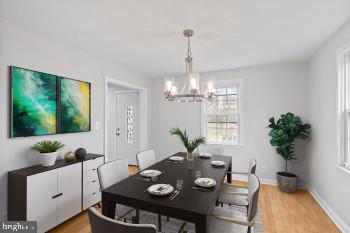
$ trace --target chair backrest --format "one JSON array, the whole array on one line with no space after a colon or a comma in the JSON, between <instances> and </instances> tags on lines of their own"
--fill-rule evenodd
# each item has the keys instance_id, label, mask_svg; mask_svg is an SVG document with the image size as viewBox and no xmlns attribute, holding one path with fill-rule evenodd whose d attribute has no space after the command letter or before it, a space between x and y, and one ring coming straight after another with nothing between
<instances>
[{"instance_id":1,"label":"chair backrest","mask_svg":"<svg viewBox=\"0 0 350 233\"><path fill-rule=\"evenodd\" d=\"M257 163L255 159L251 159L249 163L249 167L248 170L249 168L248 173L248 177L250 174L254 174L256 173L256 169Z\"/></svg>"},{"instance_id":2,"label":"chair backrest","mask_svg":"<svg viewBox=\"0 0 350 233\"><path fill-rule=\"evenodd\" d=\"M260 182L257 176L253 174L250 174L248 180L249 178L248 191L248 201L249 205L248 210L248 220L250 221L254 219L257 213L258 206L258 202L260 186Z\"/></svg>"},{"instance_id":3,"label":"chair backrest","mask_svg":"<svg viewBox=\"0 0 350 233\"><path fill-rule=\"evenodd\" d=\"M136 155L136 157L139 169L141 170L145 170L143 169L147 168L156 163L155 151L153 150L147 150L139 152Z\"/></svg>"},{"instance_id":4,"label":"chair backrest","mask_svg":"<svg viewBox=\"0 0 350 233\"><path fill-rule=\"evenodd\" d=\"M98 167L97 170L100 185L101 189L104 189L128 177L129 176L128 171L128 163L126 159L121 159L119 160L115 160L104 164Z\"/></svg>"},{"instance_id":5,"label":"chair backrest","mask_svg":"<svg viewBox=\"0 0 350 233\"><path fill-rule=\"evenodd\" d=\"M100 213L95 209L95 208L91 207L88 210L88 214L90 222L92 233L111 233L115 232L116 233L120 232L131 233L156 233L157 231L155 226L151 224L137 224L127 223L120 221L108 218L109 217L104 216Z\"/></svg>"},{"instance_id":6,"label":"chair backrest","mask_svg":"<svg viewBox=\"0 0 350 233\"><path fill-rule=\"evenodd\" d=\"M199 154L200 153L208 153L214 155L223 155L222 146L223 145L202 145L198 147Z\"/></svg>"}]
</instances>

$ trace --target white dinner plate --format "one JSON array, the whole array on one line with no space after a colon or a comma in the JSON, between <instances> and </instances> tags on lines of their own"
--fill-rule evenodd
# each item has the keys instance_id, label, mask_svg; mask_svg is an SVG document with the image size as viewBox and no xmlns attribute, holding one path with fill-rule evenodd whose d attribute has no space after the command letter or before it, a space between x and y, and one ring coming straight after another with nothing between
<instances>
[{"instance_id":1,"label":"white dinner plate","mask_svg":"<svg viewBox=\"0 0 350 233\"><path fill-rule=\"evenodd\" d=\"M141 171L140 174L142 176L147 177L151 177L158 176L162 174L162 172L157 170L143 170L145 171Z\"/></svg>"},{"instance_id":2,"label":"white dinner plate","mask_svg":"<svg viewBox=\"0 0 350 233\"><path fill-rule=\"evenodd\" d=\"M201 187L206 188L212 187L216 185L216 181L210 178L198 178L195 180L195 184Z\"/></svg>"},{"instance_id":3,"label":"white dinner plate","mask_svg":"<svg viewBox=\"0 0 350 233\"><path fill-rule=\"evenodd\" d=\"M200 152L199 157L204 158L211 158L212 155L208 153L201 153Z\"/></svg>"},{"instance_id":4,"label":"white dinner plate","mask_svg":"<svg viewBox=\"0 0 350 233\"><path fill-rule=\"evenodd\" d=\"M167 195L173 192L174 190L173 186L172 186L169 184L157 184L153 185L148 188L148 192L153 195L162 196Z\"/></svg>"},{"instance_id":5,"label":"white dinner plate","mask_svg":"<svg viewBox=\"0 0 350 233\"><path fill-rule=\"evenodd\" d=\"M212 163L211 164L214 166L219 167L224 166L227 164L223 161L215 160L210 162Z\"/></svg>"},{"instance_id":6,"label":"white dinner plate","mask_svg":"<svg viewBox=\"0 0 350 233\"><path fill-rule=\"evenodd\" d=\"M172 161L180 162L184 160L184 157L178 156L173 156L168 159Z\"/></svg>"}]
</instances>

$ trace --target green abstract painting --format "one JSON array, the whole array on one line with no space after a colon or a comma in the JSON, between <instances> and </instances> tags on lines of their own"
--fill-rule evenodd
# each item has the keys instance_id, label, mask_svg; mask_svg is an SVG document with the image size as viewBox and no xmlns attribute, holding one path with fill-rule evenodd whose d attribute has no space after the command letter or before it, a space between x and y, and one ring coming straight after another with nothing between
<instances>
[{"instance_id":1,"label":"green abstract painting","mask_svg":"<svg viewBox=\"0 0 350 233\"><path fill-rule=\"evenodd\" d=\"M80 81L66 78L60 78L60 83L60 133L66 133L83 132L90 131L90 83Z\"/></svg>"},{"instance_id":2,"label":"green abstract painting","mask_svg":"<svg viewBox=\"0 0 350 233\"><path fill-rule=\"evenodd\" d=\"M15 137L32 136L53 134L57 133L57 76L15 67L11 67L11 103L11 127L10 136Z\"/></svg>"}]
</instances>

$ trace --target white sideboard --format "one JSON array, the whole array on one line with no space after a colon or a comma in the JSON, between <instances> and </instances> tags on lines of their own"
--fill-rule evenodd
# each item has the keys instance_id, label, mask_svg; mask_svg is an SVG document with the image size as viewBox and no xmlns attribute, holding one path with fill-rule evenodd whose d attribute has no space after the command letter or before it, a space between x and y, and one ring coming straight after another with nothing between
<instances>
[{"instance_id":1,"label":"white sideboard","mask_svg":"<svg viewBox=\"0 0 350 233\"><path fill-rule=\"evenodd\" d=\"M64 160L56 161L56 165L49 167L43 167L39 165L8 172L8 221L37 221L38 231L39 233L48 231L63 222L101 201L101 196L96 168L104 163L104 156L101 155L89 154L85 159L68 162Z\"/></svg>"}]
</instances>

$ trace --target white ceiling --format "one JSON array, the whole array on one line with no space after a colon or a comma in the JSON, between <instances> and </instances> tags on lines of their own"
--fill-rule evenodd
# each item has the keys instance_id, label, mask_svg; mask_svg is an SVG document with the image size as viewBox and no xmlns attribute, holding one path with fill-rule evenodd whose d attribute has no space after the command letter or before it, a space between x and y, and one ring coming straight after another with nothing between
<instances>
[{"instance_id":1,"label":"white ceiling","mask_svg":"<svg viewBox=\"0 0 350 233\"><path fill-rule=\"evenodd\" d=\"M186 42L182 34L182 29L191 28L196 31L192 41L192 49L194 57L194 69L200 72L235 68L272 63L306 61L316 50L323 43L342 25L350 18L350 0L122 0L1 0L0 8L2 17L13 20L48 34L74 46L79 47L123 65L148 77L162 77L170 74L175 75L184 73L184 57L186 49Z\"/></svg>"}]
</instances>

